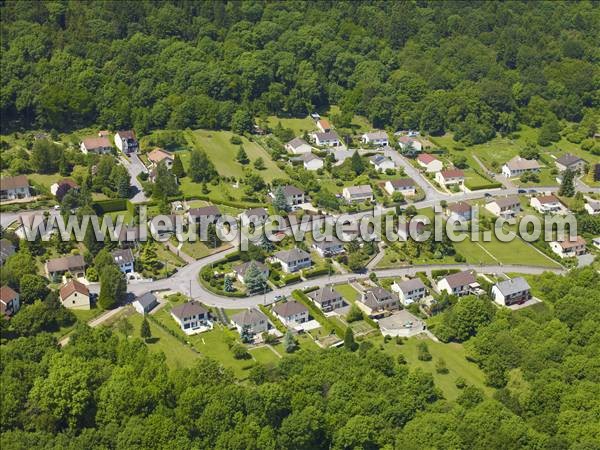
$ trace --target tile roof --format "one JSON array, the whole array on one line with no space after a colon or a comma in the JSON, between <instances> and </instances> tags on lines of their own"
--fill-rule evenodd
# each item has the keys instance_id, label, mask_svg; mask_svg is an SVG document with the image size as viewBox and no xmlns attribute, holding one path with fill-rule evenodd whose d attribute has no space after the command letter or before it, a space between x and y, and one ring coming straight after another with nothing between
<instances>
[{"instance_id":1,"label":"tile roof","mask_svg":"<svg viewBox=\"0 0 600 450\"><path fill-rule=\"evenodd\" d=\"M28 178L24 175L17 175L19 176L0 178L0 189L3 190L23 188L29 186Z\"/></svg>"},{"instance_id":2,"label":"tile roof","mask_svg":"<svg viewBox=\"0 0 600 450\"><path fill-rule=\"evenodd\" d=\"M583 161L583 159L579 157L569 153L567 153L556 159L556 162L566 167L570 167L569 166L577 163Z\"/></svg>"},{"instance_id":3,"label":"tile roof","mask_svg":"<svg viewBox=\"0 0 600 450\"><path fill-rule=\"evenodd\" d=\"M516 156L509 160L506 164L510 170L528 170L539 169L541 166L536 160L532 159L527 159Z\"/></svg>"},{"instance_id":4,"label":"tile roof","mask_svg":"<svg viewBox=\"0 0 600 450\"><path fill-rule=\"evenodd\" d=\"M388 137L387 133L385 131L381 130L377 130L377 131L368 132L363 135L367 136L367 137L372 140L376 140L387 139Z\"/></svg>"},{"instance_id":5,"label":"tile roof","mask_svg":"<svg viewBox=\"0 0 600 450\"><path fill-rule=\"evenodd\" d=\"M233 269L235 273L244 277L251 264L254 263L257 268L262 272L268 270L267 266L259 261L253 260L252 261L248 261L238 265L235 267Z\"/></svg>"},{"instance_id":6,"label":"tile roof","mask_svg":"<svg viewBox=\"0 0 600 450\"><path fill-rule=\"evenodd\" d=\"M15 298L18 296L17 292L13 290L13 289L6 285L1 287L0 288L0 300L4 303L6 303Z\"/></svg>"},{"instance_id":7,"label":"tile roof","mask_svg":"<svg viewBox=\"0 0 600 450\"><path fill-rule=\"evenodd\" d=\"M290 250L284 250L274 253L275 258L287 263L301 259L310 258L310 254L303 250L298 248L294 248Z\"/></svg>"},{"instance_id":8,"label":"tile roof","mask_svg":"<svg viewBox=\"0 0 600 450\"><path fill-rule=\"evenodd\" d=\"M330 141L335 140L339 141L340 139L338 135L335 131L328 131L326 132L320 132L314 133L318 140L321 141Z\"/></svg>"},{"instance_id":9,"label":"tile roof","mask_svg":"<svg viewBox=\"0 0 600 450\"><path fill-rule=\"evenodd\" d=\"M556 196L552 195L542 195L544 196L533 197L538 200L540 204L559 203L560 203L560 201Z\"/></svg>"},{"instance_id":10,"label":"tile roof","mask_svg":"<svg viewBox=\"0 0 600 450\"><path fill-rule=\"evenodd\" d=\"M394 189L400 188L403 187L414 187L415 183L413 179L409 178L400 178L402 179L389 180L390 183Z\"/></svg>"},{"instance_id":11,"label":"tile roof","mask_svg":"<svg viewBox=\"0 0 600 450\"><path fill-rule=\"evenodd\" d=\"M308 309L302 304L294 300L283 302L278 304L273 307L273 312L278 315L282 317L287 317L301 313L308 312Z\"/></svg>"},{"instance_id":12,"label":"tile roof","mask_svg":"<svg viewBox=\"0 0 600 450\"><path fill-rule=\"evenodd\" d=\"M153 305L153 304L157 303L157 299L155 295L150 292L147 292L137 297L135 301L137 301L142 307L146 308Z\"/></svg>"},{"instance_id":13,"label":"tile roof","mask_svg":"<svg viewBox=\"0 0 600 450\"><path fill-rule=\"evenodd\" d=\"M417 160L418 160L424 163L424 164L428 164L434 161L440 161L436 157L430 154L426 153L423 153L417 156Z\"/></svg>"},{"instance_id":14,"label":"tile roof","mask_svg":"<svg viewBox=\"0 0 600 450\"><path fill-rule=\"evenodd\" d=\"M215 205L210 205L205 207L195 208L191 208L188 212L190 216L195 217L212 216L216 216L221 215L219 208Z\"/></svg>"},{"instance_id":15,"label":"tile roof","mask_svg":"<svg viewBox=\"0 0 600 450\"><path fill-rule=\"evenodd\" d=\"M348 192L351 196L355 196L372 195L373 193L372 189L370 185L361 185L357 186L350 186L346 188Z\"/></svg>"},{"instance_id":16,"label":"tile roof","mask_svg":"<svg viewBox=\"0 0 600 450\"><path fill-rule=\"evenodd\" d=\"M121 130L123 131L119 131L115 134L118 134L121 138L128 139L134 139L135 141L136 137L135 134L133 130Z\"/></svg>"},{"instance_id":17,"label":"tile roof","mask_svg":"<svg viewBox=\"0 0 600 450\"><path fill-rule=\"evenodd\" d=\"M60 297L63 301L74 293L76 292L89 297L89 290L85 285L78 281L74 279L70 280L61 287L59 293Z\"/></svg>"},{"instance_id":18,"label":"tile roof","mask_svg":"<svg viewBox=\"0 0 600 450\"><path fill-rule=\"evenodd\" d=\"M497 198L492 201L492 202L496 203L499 207L506 207L516 205L520 205L520 199L517 197L500 197L502 198Z\"/></svg>"},{"instance_id":19,"label":"tile roof","mask_svg":"<svg viewBox=\"0 0 600 450\"><path fill-rule=\"evenodd\" d=\"M420 278L416 277L416 278L400 282L401 283L395 283L398 288L404 293L406 294L412 291L419 289L425 289L425 285Z\"/></svg>"},{"instance_id":20,"label":"tile roof","mask_svg":"<svg viewBox=\"0 0 600 450\"><path fill-rule=\"evenodd\" d=\"M304 139L297 137L293 139L286 144L287 145L295 149L300 147L301 146L305 145L309 145Z\"/></svg>"},{"instance_id":21,"label":"tile roof","mask_svg":"<svg viewBox=\"0 0 600 450\"><path fill-rule=\"evenodd\" d=\"M341 294L334 289L332 285L326 285L315 291L308 293L307 296L316 302L322 304L325 302L340 299L342 298Z\"/></svg>"},{"instance_id":22,"label":"tile roof","mask_svg":"<svg viewBox=\"0 0 600 450\"><path fill-rule=\"evenodd\" d=\"M581 237L576 235L576 239L573 241L566 239L562 241L559 242L561 247L566 250L572 248L577 247L582 245L586 245L586 241Z\"/></svg>"},{"instance_id":23,"label":"tile roof","mask_svg":"<svg viewBox=\"0 0 600 450\"><path fill-rule=\"evenodd\" d=\"M84 146L89 150L91 149L111 147L110 140L105 135L101 137L87 137L83 139Z\"/></svg>"},{"instance_id":24,"label":"tile roof","mask_svg":"<svg viewBox=\"0 0 600 450\"><path fill-rule=\"evenodd\" d=\"M459 169L450 169L442 171L441 172L442 177L446 179L449 178L464 178L465 175L463 171Z\"/></svg>"},{"instance_id":25,"label":"tile roof","mask_svg":"<svg viewBox=\"0 0 600 450\"><path fill-rule=\"evenodd\" d=\"M462 214L470 212L472 208L471 205L465 202L456 202L458 203L448 204L447 209L453 212L458 214Z\"/></svg>"},{"instance_id":26,"label":"tile roof","mask_svg":"<svg viewBox=\"0 0 600 450\"><path fill-rule=\"evenodd\" d=\"M287 185L283 187L284 194L287 196L297 196L302 195L305 193L303 191L296 187L292 185Z\"/></svg>"},{"instance_id":27,"label":"tile roof","mask_svg":"<svg viewBox=\"0 0 600 450\"><path fill-rule=\"evenodd\" d=\"M68 271L74 268L80 268L85 266L85 262L82 255L72 255L51 259L47 261L46 266L49 272L59 272Z\"/></svg>"},{"instance_id":28,"label":"tile roof","mask_svg":"<svg viewBox=\"0 0 600 450\"><path fill-rule=\"evenodd\" d=\"M175 307L171 309L171 314L181 320L191 316L196 315L207 314L208 312L199 302L195 301L190 301Z\"/></svg>"},{"instance_id":29,"label":"tile roof","mask_svg":"<svg viewBox=\"0 0 600 450\"><path fill-rule=\"evenodd\" d=\"M501 281L496 284L497 289L505 296L506 296L530 290L530 286L525 279L521 277L519 277L508 280Z\"/></svg>"},{"instance_id":30,"label":"tile roof","mask_svg":"<svg viewBox=\"0 0 600 450\"><path fill-rule=\"evenodd\" d=\"M250 326L255 324L261 321L268 321L267 317L260 311L255 308L251 308L243 311L232 316L231 319L233 322L241 326L249 325Z\"/></svg>"},{"instance_id":31,"label":"tile roof","mask_svg":"<svg viewBox=\"0 0 600 450\"><path fill-rule=\"evenodd\" d=\"M131 249L117 249L110 252L116 264L120 265L121 264L126 264L134 262L134 257Z\"/></svg>"},{"instance_id":32,"label":"tile roof","mask_svg":"<svg viewBox=\"0 0 600 450\"><path fill-rule=\"evenodd\" d=\"M452 288L468 285L476 282L476 278L469 270L464 271L449 275L445 277L446 280L449 286Z\"/></svg>"},{"instance_id":33,"label":"tile roof","mask_svg":"<svg viewBox=\"0 0 600 450\"><path fill-rule=\"evenodd\" d=\"M165 159L174 159L174 157L172 153L165 150L163 149L157 148L153 150L147 155L148 160L154 163L159 163Z\"/></svg>"}]
</instances>

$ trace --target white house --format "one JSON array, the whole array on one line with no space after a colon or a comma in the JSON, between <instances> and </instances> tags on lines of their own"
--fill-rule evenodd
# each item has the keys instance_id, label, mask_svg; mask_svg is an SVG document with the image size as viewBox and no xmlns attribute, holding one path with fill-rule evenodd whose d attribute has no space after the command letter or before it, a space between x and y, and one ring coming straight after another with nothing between
<instances>
[{"instance_id":1,"label":"white house","mask_svg":"<svg viewBox=\"0 0 600 450\"><path fill-rule=\"evenodd\" d=\"M341 141L339 137L335 131L329 131L320 133L318 132L311 135L317 145L323 147L337 147L341 145Z\"/></svg>"},{"instance_id":2,"label":"white house","mask_svg":"<svg viewBox=\"0 0 600 450\"><path fill-rule=\"evenodd\" d=\"M416 191L416 185L413 179L409 178L400 178L402 179L389 180L385 182L384 189L390 196L397 192L401 193L404 195L415 195Z\"/></svg>"},{"instance_id":3,"label":"white house","mask_svg":"<svg viewBox=\"0 0 600 450\"><path fill-rule=\"evenodd\" d=\"M459 185L463 185L465 180L465 175L463 171L459 169L450 169L444 170L435 173L435 179L440 185L444 186Z\"/></svg>"},{"instance_id":4,"label":"white house","mask_svg":"<svg viewBox=\"0 0 600 450\"><path fill-rule=\"evenodd\" d=\"M325 258L334 256L343 253L345 250L342 242L335 238L330 239L332 240L313 241L312 248L314 248L321 257Z\"/></svg>"},{"instance_id":5,"label":"white house","mask_svg":"<svg viewBox=\"0 0 600 450\"><path fill-rule=\"evenodd\" d=\"M88 288L83 284L78 281L71 279L60 288L59 293L59 297L63 306L69 309L75 309L90 310L90 297Z\"/></svg>"},{"instance_id":6,"label":"white house","mask_svg":"<svg viewBox=\"0 0 600 450\"><path fill-rule=\"evenodd\" d=\"M274 254L274 259L281 264L283 270L288 273L292 273L311 266L312 262L310 254L303 250L294 247L293 249L280 251Z\"/></svg>"},{"instance_id":7,"label":"white house","mask_svg":"<svg viewBox=\"0 0 600 450\"><path fill-rule=\"evenodd\" d=\"M370 185L361 185L359 186L355 186L345 187L342 192L343 197L350 203L372 201L374 196L372 189Z\"/></svg>"},{"instance_id":8,"label":"white house","mask_svg":"<svg viewBox=\"0 0 600 450\"><path fill-rule=\"evenodd\" d=\"M523 303L531 298L531 289L526 280L520 276L512 279L501 281L495 284L492 288L491 295L495 302L503 306L509 306L514 304Z\"/></svg>"},{"instance_id":9,"label":"white house","mask_svg":"<svg viewBox=\"0 0 600 450\"><path fill-rule=\"evenodd\" d=\"M138 152L139 145L133 130L125 130L123 131L119 131L115 134L114 139L115 144L118 149L126 154Z\"/></svg>"},{"instance_id":10,"label":"white house","mask_svg":"<svg viewBox=\"0 0 600 450\"><path fill-rule=\"evenodd\" d=\"M456 202L458 203L449 204L446 209L446 213L450 220L459 220L470 221L472 218L472 206L465 202Z\"/></svg>"},{"instance_id":11,"label":"white house","mask_svg":"<svg viewBox=\"0 0 600 450\"><path fill-rule=\"evenodd\" d=\"M517 177L527 172L539 172L541 167L539 163L535 160L522 158L520 156L516 156L503 165L502 170L502 174L508 178Z\"/></svg>"},{"instance_id":12,"label":"white house","mask_svg":"<svg viewBox=\"0 0 600 450\"><path fill-rule=\"evenodd\" d=\"M303 191L292 185L287 185L282 187L284 195L286 199L287 205L291 207L305 203L307 201L305 193ZM269 193L270 197L274 199L275 197L275 189Z\"/></svg>"},{"instance_id":13,"label":"white house","mask_svg":"<svg viewBox=\"0 0 600 450\"><path fill-rule=\"evenodd\" d=\"M132 303L132 305L136 311L140 314L144 315L149 313L154 308L159 305L159 303L155 295L150 292L147 292L142 295L137 297Z\"/></svg>"},{"instance_id":14,"label":"white house","mask_svg":"<svg viewBox=\"0 0 600 450\"><path fill-rule=\"evenodd\" d=\"M172 169L174 160L174 156L171 152L158 148L157 148L148 153L147 157L149 162L152 167L157 167L159 163L163 162L168 169Z\"/></svg>"},{"instance_id":15,"label":"white house","mask_svg":"<svg viewBox=\"0 0 600 450\"><path fill-rule=\"evenodd\" d=\"M317 128L323 133L327 133L327 132L331 131L331 126L327 119L322 118L324 119L319 118L316 123Z\"/></svg>"},{"instance_id":16,"label":"white house","mask_svg":"<svg viewBox=\"0 0 600 450\"><path fill-rule=\"evenodd\" d=\"M497 198L486 204L485 207L486 209L496 216L505 218L514 217L520 212L521 208L520 201L518 197L504 197L500 198Z\"/></svg>"},{"instance_id":17,"label":"white house","mask_svg":"<svg viewBox=\"0 0 600 450\"><path fill-rule=\"evenodd\" d=\"M315 171L324 168L324 163L322 159L311 153L304 153L301 157L303 164L304 169L310 171Z\"/></svg>"},{"instance_id":18,"label":"white house","mask_svg":"<svg viewBox=\"0 0 600 450\"><path fill-rule=\"evenodd\" d=\"M108 137L104 136L98 137L92 136L84 138L80 145L81 152L85 154L91 153L102 154L107 154L112 152L112 146Z\"/></svg>"},{"instance_id":19,"label":"white house","mask_svg":"<svg viewBox=\"0 0 600 450\"><path fill-rule=\"evenodd\" d=\"M593 238L592 243L596 248L600 249L600 237L595 237L597 238Z\"/></svg>"},{"instance_id":20,"label":"white house","mask_svg":"<svg viewBox=\"0 0 600 450\"><path fill-rule=\"evenodd\" d=\"M285 148L289 153L296 154L300 154L311 153L312 147L305 141L301 138L295 138L285 144Z\"/></svg>"},{"instance_id":21,"label":"white house","mask_svg":"<svg viewBox=\"0 0 600 450\"><path fill-rule=\"evenodd\" d=\"M132 250L129 248L124 249L116 249L111 252L111 254L116 265L118 266L122 273L126 274L134 272L134 261L135 261Z\"/></svg>"},{"instance_id":22,"label":"white house","mask_svg":"<svg viewBox=\"0 0 600 450\"><path fill-rule=\"evenodd\" d=\"M269 268L264 264L259 261L251 260L253 261L248 261L238 265L233 269L236 275L236 278L243 284L245 284L245 277L248 270L253 263L264 278L264 280L267 280L269 276Z\"/></svg>"},{"instance_id":23,"label":"white house","mask_svg":"<svg viewBox=\"0 0 600 450\"><path fill-rule=\"evenodd\" d=\"M197 224L203 223L207 224L211 223L216 224L218 220L222 217L222 215L219 209L216 205L210 205L205 207L195 208L188 209L187 216L189 223L193 222Z\"/></svg>"},{"instance_id":24,"label":"white house","mask_svg":"<svg viewBox=\"0 0 600 450\"><path fill-rule=\"evenodd\" d=\"M587 162L581 158L572 154L568 153L556 159L555 163L557 168L561 173L568 169L583 174Z\"/></svg>"},{"instance_id":25,"label":"white house","mask_svg":"<svg viewBox=\"0 0 600 450\"><path fill-rule=\"evenodd\" d=\"M396 295L378 286L377 286L364 291L361 297L356 304L363 312L372 317L379 317L383 315L385 311L388 311L398 309L399 305L399 300Z\"/></svg>"},{"instance_id":26,"label":"white house","mask_svg":"<svg viewBox=\"0 0 600 450\"><path fill-rule=\"evenodd\" d=\"M318 308L325 312L328 312L344 307L345 303L342 296L339 292L334 289L332 285L325 285L319 289L306 294L313 302Z\"/></svg>"},{"instance_id":27,"label":"white house","mask_svg":"<svg viewBox=\"0 0 600 450\"><path fill-rule=\"evenodd\" d=\"M309 313L307 308L302 304L294 300L279 303L274 306L272 310L275 316L287 327L293 327L299 324L306 323L309 319Z\"/></svg>"},{"instance_id":28,"label":"white house","mask_svg":"<svg viewBox=\"0 0 600 450\"><path fill-rule=\"evenodd\" d=\"M366 133L361 136L361 142L365 144L380 146L385 146L389 144L388 136L386 132L381 130Z\"/></svg>"},{"instance_id":29,"label":"white house","mask_svg":"<svg viewBox=\"0 0 600 450\"><path fill-rule=\"evenodd\" d=\"M25 175L19 175L14 177L5 177L0 179L0 200L11 200L27 198L31 197L28 179Z\"/></svg>"},{"instance_id":30,"label":"white house","mask_svg":"<svg viewBox=\"0 0 600 450\"><path fill-rule=\"evenodd\" d=\"M407 306L424 298L427 294L427 290L420 278L417 277L413 279L400 282L394 282L391 287L392 291L397 294L402 304Z\"/></svg>"},{"instance_id":31,"label":"white house","mask_svg":"<svg viewBox=\"0 0 600 450\"><path fill-rule=\"evenodd\" d=\"M426 153L424 153L417 156L416 161L421 167L425 168L428 173L435 173L441 171L443 168L443 163L433 155Z\"/></svg>"},{"instance_id":32,"label":"white house","mask_svg":"<svg viewBox=\"0 0 600 450\"><path fill-rule=\"evenodd\" d=\"M20 297L18 293L8 286L2 286L0 289L0 314L4 315L9 317L15 314L20 308Z\"/></svg>"},{"instance_id":33,"label":"white house","mask_svg":"<svg viewBox=\"0 0 600 450\"><path fill-rule=\"evenodd\" d=\"M257 226L263 225L266 221L268 217L268 211L264 208L261 207L257 208L253 208L249 209L240 215L240 218L242 225L246 226L251 223Z\"/></svg>"},{"instance_id":34,"label":"white house","mask_svg":"<svg viewBox=\"0 0 600 450\"><path fill-rule=\"evenodd\" d=\"M380 172L384 172L387 170L395 170L395 164L391 159L386 157L382 155L375 155L369 158L370 164L374 166L376 171Z\"/></svg>"},{"instance_id":35,"label":"white house","mask_svg":"<svg viewBox=\"0 0 600 450\"><path fill-rule=\"evenodd\" d=\"M185 333L189 335L209 330L213 328L213 325L208 312L198 301L190 301L171 309L171 315Z\"/></svg>"},{"instance_id":36,"label":"white house","mask_svg":"<svg viewBox=\"0 0 600 450\"><path fill-rule=\"evenodd\" d=\"M581 236L576 236L576 239L572 241L567 238L567 239L560 241L556 241L550 242L550 246L553 252L560 256L562 258L574 257L583 255L587 253L586 246L586 242Z\"/></svg>"},{"instance_id":37,"label":"white house","mask_svg":"<svg viewBox=\"0 0 600 450\"><path fill-rule=\"evenodd\" d=\"M591 199L588 198L586 203L584 207L587 213L591 215L599 215L600 213L600 201Z\"/></svg>"},{"instance_id":38,"label":"white house","mask_svg":"<svg viewBox=\"0 0 600 450\"><path fill-rule=\"evenodd\" d=\"M256 308L250 308L236 314L231 317L231 322L241 336L245 329L250 335L261 333L268 330L269 326L268 318L261 311Z\"/></svg>"},{"instance_id":39,"label":"white house","mask_svg":"<svg viewBox=\"0 0 600 450\"><path fill-rule=\"evenodd\" d=\"M399 144L403 151L407 151L411 148L416 152L421 152L422 150L422 146L421 142L409 136L402 136L397 139Z\"/></svg>"},{"instance_id":40,"label":"white house","mask_svg":"<svg viewBox=\"0 0 600 450\"><path fill-rule=\"evenodd\" d=\"M440 292L444 291L451 295L461 296L470 294L479 288L479 284L471 271L464 271L449 275L437 282L437 287Z\"/></svg>"},{"instance_id":41,"label":"white house","mask_svg":"<svg viewBox=\"0 0 600 450\"><path fill-rule=\"evenodd\" d=\"M564 212L566 209L557 197L553 195L542 195L544 196L532 197L530 201L530 206L534 208L537 211L542 214L559 213Z\"/></svg>"}]
</instances>

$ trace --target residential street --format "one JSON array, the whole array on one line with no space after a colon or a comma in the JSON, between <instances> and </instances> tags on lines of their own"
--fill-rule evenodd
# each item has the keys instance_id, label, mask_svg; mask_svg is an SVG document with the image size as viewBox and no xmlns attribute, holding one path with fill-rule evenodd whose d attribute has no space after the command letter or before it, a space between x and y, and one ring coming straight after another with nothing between
<instances>
[{"instance_id":1,"label":"residential street","mask_svg":"<svg viewBox=\"0 0 600 450\"><path fill-rule=\"evenodd\" d=\"M140 182L137 178L138 175L143 172L147 172L147 169L139 158L137 154L133 153L128 158L124 156L120 156L120 160L124 167L126 167L131 177L131 186L138 191L135 194L131 199L131 203L142 203L148 200L143 191L142 186Z\"/></svg>"}]
</instances>

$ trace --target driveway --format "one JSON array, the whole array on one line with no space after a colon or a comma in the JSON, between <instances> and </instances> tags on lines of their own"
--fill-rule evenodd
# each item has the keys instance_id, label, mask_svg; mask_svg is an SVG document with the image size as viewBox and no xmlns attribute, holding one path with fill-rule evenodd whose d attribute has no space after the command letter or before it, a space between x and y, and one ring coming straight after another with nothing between
<instances>
[{"instance_id":1,"label":"driveway","mask_svg":"<svg viewBox=\"0 0 600 450\"><path fill-rule=\"evenodd\" d=\"M134 196L130 199L132 203L142 203L148 200L144 194L142 186L140 182L137 177L143 172L147 172L147 169L139 158L137 154L133 153L128 158L124 156L120 156L120 160L122 164L128 171L131 177L131 183L136 192Z\"/></svg>"}]
</instances>

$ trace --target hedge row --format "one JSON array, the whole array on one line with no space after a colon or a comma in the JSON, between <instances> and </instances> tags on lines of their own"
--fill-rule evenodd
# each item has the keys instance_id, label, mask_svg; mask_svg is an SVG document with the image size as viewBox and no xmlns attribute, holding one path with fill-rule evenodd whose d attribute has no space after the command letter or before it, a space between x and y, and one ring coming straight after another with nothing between
<instances>
[{"instance_id":1,"label":"hedge row","mask_svg":"<svg viewBox=\"0 0 600 450\"><path fill-rule=\"evenodd\" d=\"M305 278L311 278L330 273L328 272L331 270L325 266L324 268L316 269L308 271L304 271L303 274Z\"/></svg>"},{"instance_id":2,"label":"hedge row","mask_svg":"<svg viewBox=\"0 0 600 450\"><path fill-rule=\"evenodd\" d=\"M432 274L432 278L435 278L452 274L460 272L460 270L458 269L440 269L436 270L432 270L431 272Z\"/></svg>"},{"instance_id":3,"label":"hedge row","mask_svg":"<svg viewBox=\"0 0 600 450\"><path fill-rule=\"evenodd\" d=\"M475 185L468 182L465 182L465 186L471 191L478 190L493 189L502 187L502 184L497 182L485 184Z\"/></svg>"},{"instance_id":4,"label":"hedge row","mask_svg":"<svg viewBox=\"0 0 600 450\"><path fill-rule=\"evenodd\" d=\"M280 280L286 285L295 283L301 281L301 276L298 272L297 274L291 274L284 277Z\"/></svg>"},{"instance_id":5,"label":"hedge row","mask_svg":"<svg viewBox=\"0 0 600 450\"><path fill-rule=\"evenodd\" d=\"M92 206L95 212L100 215L116 211L121 211L126 210L133 214L134 210L134 207L132 203L126 199L119 198L115 199L110 199L93 202Z\"/></svg>"},{"instance_id":6,"label":"hedge row","mask_svg":"<svg viewBox=\"0 0 600 450\"><path fill-rule=\"evenodd\" d=\"M292 297L299 302L306 306L311 316L320 323L323 328L327 331L334 331L339 338L344 339L345 329L329 320L319 308L315 306L312 302L302 291L298 290L294 290L292 293Z\"/></svg>"},{"instance_id":7,"label":"hedge row","mask_svg":"<svg viewBox=\"0 0 600 450\"><path fill-rule=\"evenodd\" d=\"M257 305L261 311L266 315L277 330L283 334L287 333L287 329L275 315L265 306L261 304Z\"/></svg>"},{"instance_id":8,"label":"hedge row","mask_svg":"<svg viewBox=\"0 0 600 450\"><path fill-rule=\"evenodd\" d=\"M236 208L241 209L247 209L256 207L259 204L255 202L240 202L225 200L219 200L219 204ZM212 201L209 196L205 195L195 195L186 199L189 200L201 200L210 202Z\"/></svg>"}]
</instances>

